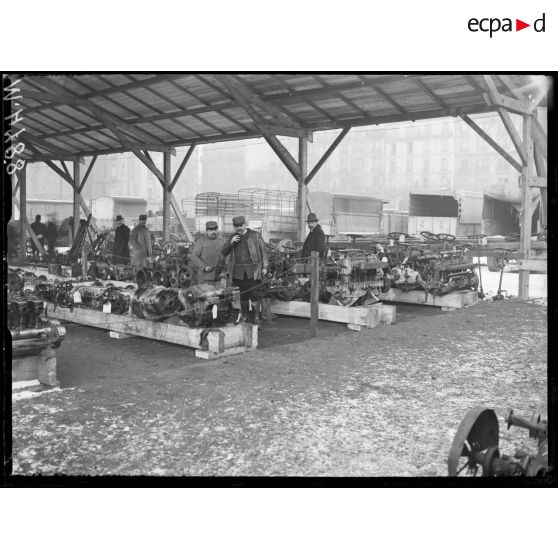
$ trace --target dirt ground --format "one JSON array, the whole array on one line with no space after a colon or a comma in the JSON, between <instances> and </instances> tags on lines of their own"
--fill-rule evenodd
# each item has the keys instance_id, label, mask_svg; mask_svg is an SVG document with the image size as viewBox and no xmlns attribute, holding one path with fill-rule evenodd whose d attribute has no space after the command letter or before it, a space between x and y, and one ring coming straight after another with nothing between
<instances>
[{"instance_id":1,"label":"dirt ground","mask_svg":"<svg viewBox=\"0 0 558 558\"><path fill-rule=\"evenodd\" d=\"M471 407L511 408L530 417L535 410L547 415L547 307L510 299L447 312L436 308L398 305L397 323L359 332L350 331L342 324L320 322L318 339L309 339L308 320L280 317L261 331L259 350L210 362L197 360L190 349L140 338L113 340L102 330L67 323L67 337L58 353L58 373L62 388L30 399L13 400L13 474L71 475L334 476L446 476L447 454L460 421ZM511 455L519 448L536 451L525 430L507 430L500 420L500 450Z\"/></svg>"}]
</instances>

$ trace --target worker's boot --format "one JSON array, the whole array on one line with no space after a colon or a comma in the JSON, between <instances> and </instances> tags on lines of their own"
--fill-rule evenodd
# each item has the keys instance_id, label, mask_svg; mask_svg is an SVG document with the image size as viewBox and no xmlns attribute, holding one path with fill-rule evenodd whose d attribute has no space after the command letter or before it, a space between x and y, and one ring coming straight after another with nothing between
<instances>
[{"instance_id":1,"label":"worker's boot","mask_svg":"<svg viewBox=\"0 0 558 558\"><path fill-rule=\"evenodd\" d=\"M273 322L273 321L276 316L272 313L271 308L271 298L262 298L261 303L261 318L264 323L269 323Z\"/></svg>"},{"instance_id":2,"label":"worker's boot","mask_svg":"<svg viewBox=\"0 0 558 558\"><path fill-rule=\"evenodd\" d=\"M240 302L241 306L240 311L237 318L236 323L240 323L247 322L249 318L249 302L247 301L242 301Z\"/></svg>"}]
</instances>

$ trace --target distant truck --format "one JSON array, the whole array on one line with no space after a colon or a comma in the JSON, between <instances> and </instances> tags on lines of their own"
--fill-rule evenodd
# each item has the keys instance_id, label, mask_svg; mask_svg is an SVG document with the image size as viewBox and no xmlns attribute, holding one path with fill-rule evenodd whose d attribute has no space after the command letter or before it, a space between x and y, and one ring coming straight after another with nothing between
<instances>
[{"instance_id":1,"label":"distant truck","mask_svg":"<svg viewBox=\"0 0 558 558\"><path fill-rule=\"evenodd\" d=\"M502 193L493 192L489 193L479 192L442 190L419 193L409 193L409 200L408 234L419 236L422 230L437 234L444 233L460 237L478 234L484 234L488 236L507 235L511 233L519 234L519 220L520 200ZM538 216L538 209L533 213L533 222L535 232Z\"/></svg>"},{"instance_id":2,"label":"distant truck","mask_svg":"<svg viewBox=\"0 0 558 558\"><path fill-rule=\"evenodd\" d=\"M114 221L117 215L122 215L125 219L125 221L130 228L136 224L139 214L147 214L147 200L139 197L115 196L103 196L91 201L91 211L96 222L98 228L102 230L114 228Z\"/></svg>"},{"instance_id":3,"label":"distant truck","mask_svg":"<svg viewBox=\"0 0 558 558\"><path fill-rule=\"evenodd\" d=\"M257 189L244 189L235 194L224 194L213 192L198 194L195 201L195 218L196 230L203 231L206 220L216 220L223 232L232 232L232 218L236 215L245 215L248 225L261 231L266 242L284 239L297 240L297 193L290 191L276 191ZM330 237L344 237L382 234L382 217L385 201L376 197L311 191L309 198L309 204L318 216L320 224L326 235ZM402 220L406 220L406 216L397 215L398 225ZM304 212L305 218L307 213L306 208Z\"/></svg>"}]
</instances>

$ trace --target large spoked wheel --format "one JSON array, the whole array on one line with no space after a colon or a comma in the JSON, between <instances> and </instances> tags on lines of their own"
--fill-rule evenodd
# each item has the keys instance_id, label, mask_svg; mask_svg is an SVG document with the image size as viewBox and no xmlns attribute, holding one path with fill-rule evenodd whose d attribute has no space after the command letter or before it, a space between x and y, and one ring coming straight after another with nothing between
<instances>
[{"instance_id":1,"label":"large spoked wheel","mask_svg":"<svg viewBox=\"0 0 558 558\"><path fill-rule=\"evenodd\" d=\"M454 235L447 233L438 233L437 235L436 233L436 238L441 241L448 242L452 242L456 240L456 238Z\"/></svg>"},{"instance_id":2,"label":"large spoked wheel","mask_svg":"<svg viewBox=\"0 0 558 558\"><path fill-rule=\"evenodd\" d=\"M430 240L437 240L438 238L437 234L427 231L421 231L420 233L425 239Z\"/></svg>"},{"instance_id":3,"label":"large spoked wheel","mask_svg":"<svg viewBox=\"0 0 558 558\"><path fill-rule=\"evenodd\" d=\"M489 449L492 457L497 450L499 442L499 426L497 416L492 409L481 407L475 407L468 412L460 424L457 431L448 456L448 476L477 476L481 467L484 471L483 463L487 462L488 451Z\"/></svg>"},{"instance_id":4,"label":"large spoked wheel","mask_svg":"<svg viewBox=\"0 0 558 558\"><path fill-rule=\"evenodd\" d=\"M162 248L162 252L163 256L168 257L174 257L178 256L179 250L177 243L173 241L168 241L163 244Z\"/></svg>"}]
</instances>

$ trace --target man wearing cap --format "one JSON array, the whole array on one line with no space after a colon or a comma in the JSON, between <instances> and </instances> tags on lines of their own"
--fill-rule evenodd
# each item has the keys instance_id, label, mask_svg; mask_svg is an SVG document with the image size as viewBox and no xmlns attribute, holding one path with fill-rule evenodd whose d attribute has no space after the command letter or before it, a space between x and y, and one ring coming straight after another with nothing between
<instances>
[{"instance_id":1,"label":"man wearing cap","mask_svg":"<svg viewBox=\"0 0 558 558\"><path fill-rule=\"evenodd\" d=\"M218 281L218 280L224 265L224 257L222 250L224 243L223 239L218 236L218 224L214 221L208 221L205 226L206 230L205 235L197 239L192 247L191 259L196 269L198 282Z\"/></svg>"},{"instance_id":2,"label":"man wearing cap","mask_svg":"<svg viewBox=\"0 0 558 558\"><path fill-rule=\"evenodd\" d=\"M139 216L138 223L131 232L129 241L133 248L131 264L135 266L137 272L138 271L147 267L148 262L147 258L152 256L152 247L149 230L146 225L147 219L147 215L143 214Z\"/></svg>"},{"instance_id":3,"label":"man wearing cap","mask_svg":"<svg viewBox=\"0 0 558 558\"><path fill-rule=\"evenodd\" d=\"M35 222L33 222L30 226L33 231L37 237L42 247L44 247L45 238L47 230L45 224L41 222L41 215L37 214L35 218ZM38 255L39 251L33 242L32 246L33 256Z\"/></svg>"},{"instance_id":4,"label":"man wearing cap","mask_svg":"<svg viewBox=\"0 0 558 558\"><path fill-rule=\"evenodd\" d=\"M261 294L257 288L263 277L267 275L268 265L267 251L264 240L258 232L246 227L245 216L238 216L233 218L233 225L235 232L225 244L222 249L222 254L229 257L227 264L227 274L232 277L232 284L239 287L241 300L241 311L243 316L247 316L252 301L251 321L259 324L259 320L261 308Z\"/></svg>"},{"instance_id":5,"label":"man wearing cap","mask_svg":"<svg viewBox=\"0 0 558 558\"><path fill-rule=\"evenodd\" d=\"M316 213L308 213L307 222L310 231L304 243L301 254L302 258L306 258L310 257L312 251L319 251L319 255L322 259L327 253L328 249L326 244L324 232L318 223L318 219Z\"/></svg>"},{"instance_id":6,"label":"man wearing cap","mask_svg":"<svg viewBox=\"0 0 558 558\"><path fill-rule=\"evenodd\" d=\"M130 260L129 242L130 238L130 230L124 223L124 219L121 215L117 215L115 222L115 233L113 247L113 255L112 262L115 264L128 264Z\"/></svg>"}]
</instances>

